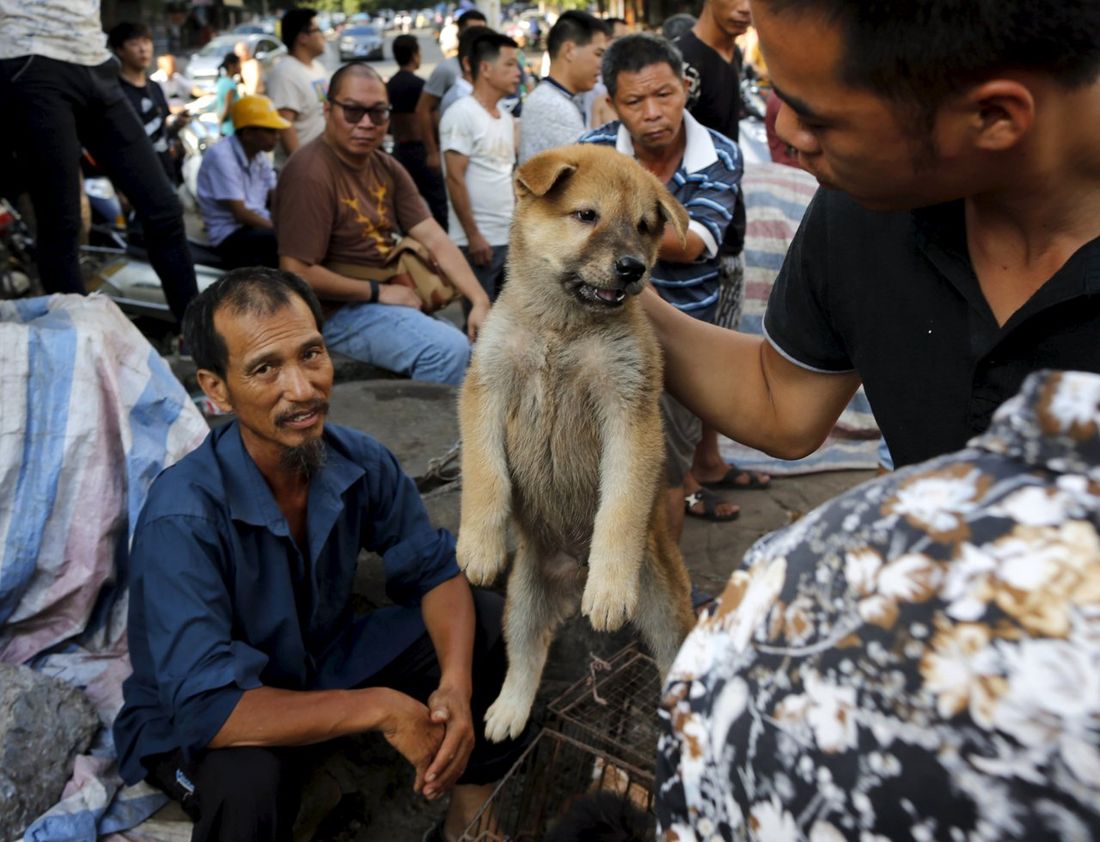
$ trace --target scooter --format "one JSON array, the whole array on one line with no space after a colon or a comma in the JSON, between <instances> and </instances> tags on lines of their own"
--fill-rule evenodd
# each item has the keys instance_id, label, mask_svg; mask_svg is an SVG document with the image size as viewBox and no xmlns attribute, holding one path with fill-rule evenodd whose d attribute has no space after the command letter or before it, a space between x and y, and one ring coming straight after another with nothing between
<instances>
[{"instance_id":1,"label":"scooter","mask_svg":"<svg viewBox=\"0 0 1100 842\"><path fill-rule=\"evenodd\" d=\"M27 226L18 212L6 199L0 199L0 299L12 299L32 296L40 293L35 271L34 248L33 239Z\"/></svg>"}]
</instances>

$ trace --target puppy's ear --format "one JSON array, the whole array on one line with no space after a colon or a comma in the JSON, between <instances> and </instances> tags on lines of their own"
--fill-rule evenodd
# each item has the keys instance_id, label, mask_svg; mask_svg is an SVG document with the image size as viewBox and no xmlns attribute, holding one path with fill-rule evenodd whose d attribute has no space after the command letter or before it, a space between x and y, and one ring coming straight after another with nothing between
<instances>
[{"instance_id":1,"label":"puppy's ear","mask_svg":"<svg viewBox=\"0 0 1100 842\"><path fill-rule=\"evenodd\" d=\"M686 235L690 218L685 208L662 186L658 196L658 209L662 218L674 227L682 246L686 245Z\"/></svg>"},{"instance_id":2,"label":"puppy's ear","mask_svg":"<svg viewBox=\"0 0 1100 842\"><path fill-rule=\"evenodd\" d=\"M567 159L562 153L556 150L550 150L534 156L522 165L516 173L515 182L517 196L522 198L527 195L544 196L559 182L574 172L577 168L576 163Z\"/></svg>"}]
</instances>

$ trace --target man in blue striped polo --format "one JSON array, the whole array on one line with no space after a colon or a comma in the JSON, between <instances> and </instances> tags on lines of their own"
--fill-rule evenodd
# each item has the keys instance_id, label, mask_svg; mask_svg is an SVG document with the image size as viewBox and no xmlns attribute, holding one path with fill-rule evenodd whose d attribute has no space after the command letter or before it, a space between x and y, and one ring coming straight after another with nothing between
<instances>
[{"instance_id":1,"label":"man in blue striped polo","mask_svg":"<svg viewBox=\"0 0 1100 842\"><path fill-rule=\"evenodd\" d=\"M668 227L651 280L662 298L701 321L714 322L719 298L719 248L732 221L742 174L742 158L736 143L698 123L685 109L688 94L679 51L664 39L646 34L634 34L616 40L603 56L603 78L620 119L581 136L580 141L614 146L658 177L686 209L691 219L685 244ZM700 420L666 393L662 398L667 450L670 526L678 537L686 512L713 520L731 520L737 517L740 507L720 500L691 477L690 467L701 432Z\"/></svg>"}]
</instances>

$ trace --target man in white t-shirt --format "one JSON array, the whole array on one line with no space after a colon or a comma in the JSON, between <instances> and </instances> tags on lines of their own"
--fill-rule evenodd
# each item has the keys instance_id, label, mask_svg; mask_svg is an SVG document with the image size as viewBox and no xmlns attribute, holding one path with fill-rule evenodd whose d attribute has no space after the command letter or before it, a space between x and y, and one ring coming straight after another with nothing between
<instances>
[{"instance_id":1,"label":"man in white t-shirt","mask_svg":"<svg viewBox=\"0 0 1100 842\"><path fill-rule=\"evenodd\" d=\"M291 123L290 127L282 132L276 152L276 164L280 167L297 148L322 134L324 127L323 105L326 99L330 72L316 59L324 53L326 44L323 32L315 20L316 10L297 7L285 13L282 19L281 36L290 54L274 66L266 81L267 94L283 118Z\"/></svg>"},{"instance_id":2,"label":"man in white t-shirt","mask_svg":"<svg viewBox=\"0 0 1100 842\"><path fill-rule=\"evenodd\" d=\"M497 32L488 31L474 42L469 61L473 85L473 93L455 102L442 117L440 124L440 145L443 155L449 210L449 234L465 255L479 281L493 301L502 285L509 231L514 205L512 178L516 155L516 124L510 113L499 106L499 100L516 92L520 77L516 43L510 38Z\"/></svg>"}]
</instances>

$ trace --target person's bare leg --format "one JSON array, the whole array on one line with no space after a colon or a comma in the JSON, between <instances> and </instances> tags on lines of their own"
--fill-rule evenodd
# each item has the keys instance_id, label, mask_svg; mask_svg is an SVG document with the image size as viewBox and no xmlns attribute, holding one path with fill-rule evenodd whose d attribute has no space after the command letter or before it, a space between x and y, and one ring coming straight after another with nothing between
<instances>
[{"instance_id":1,"label":"person's bare leg","mask_svg":"<svg viewBox=\"0 0 1100 842\"><path fill-rule=\"evenodd\" d=\"M451 792L449 808L444 821L444 837L451 842L457 842L476 814L492 793L494 784L484 785L458 785ZM486 823L482 821L482 830L490 829Z\"/></svg>"},{"instance_id":2,"label":"person's bare leg","mask_svg":"<svg viewBox=\"0 0 1100 842\"><path fill-rule=\"evenodd\" d=\"M703 484L718 482L726 476L732 466L724 460L719 447L717 430L703 423L701 438L694 452L692 468L692 474ZM767 483L770 479L770 475L762 473L754 473L761 483ZM687 493L692 493L689 488ZM748 482L746 477L746 488Z\"/></svg>"}]
</instances>

